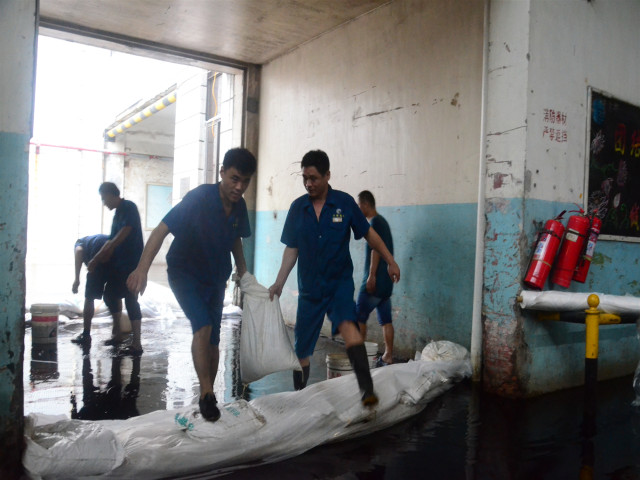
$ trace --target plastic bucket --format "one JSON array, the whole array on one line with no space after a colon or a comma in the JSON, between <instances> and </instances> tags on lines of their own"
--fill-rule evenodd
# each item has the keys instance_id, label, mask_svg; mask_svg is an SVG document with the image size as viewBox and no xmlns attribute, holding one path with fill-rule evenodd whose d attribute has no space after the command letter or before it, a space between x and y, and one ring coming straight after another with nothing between
<instances>
[{"instance_id":1,"label":"plastic bucket","mask_svg":"<svg viewBox=\"0 0 640 480\"><path fill-rule=\"evenodd\" d=\"M353 373L352 367L347 355L345 354L327 354L326 358L327 370L327 379L335 378L343 376L348 374Z\"/></svg>"},{"instance_id":2,"label":"plastic bucket","mask_svg":"<svg viewBox=\"0 0 640 480\"><path fill-rule=\"evenodd\" d=\"M57 338L58 318L59 308L57 304L32 304L30 310L31 314L32 336L32 344L53 344L57 343Z\"/></svg>"},{"instance_id":3,"label":"plastic bucket","mask_svg":"<svg viewBox=\"0 0 640 480\"><path fill-rule=\"evenodd\" d=\"M365 342L365 345L369 362L369 367L374 369L376 361L376 356L378 352L378 344L374 342Z\"/></svg>"}]
</instances>

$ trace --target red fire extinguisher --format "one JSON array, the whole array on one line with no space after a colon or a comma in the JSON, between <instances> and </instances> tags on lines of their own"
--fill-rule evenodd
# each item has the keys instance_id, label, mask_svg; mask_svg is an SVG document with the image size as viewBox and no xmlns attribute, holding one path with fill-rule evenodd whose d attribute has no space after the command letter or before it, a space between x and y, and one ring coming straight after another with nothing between
<instances>
[{"instance_id":1,"label":"red fire extinguisher","mask_svg":"<svg viewBox=\"0 0 640 480\"><path fill-rule=\"evenodd\" d=\"M563 211L554 219L548 220L545 225L543 230L539 232L536 245L534 251L524 282L528 287L539 290L543 288L552 266L564 232L564 226L560 221L565 211Z\"/></svg>"},{"instance_id":2,"label":"red fire extinguisher","mask_svg":"<svg viewBox=\"0 0 640 480\"><path fill-rule=\"evenodd\" d=\"M586 247L583 254L579 259L576 269L573 275L573 280L581 283L585 282L593 256L595 248L602 224L602 220L596 216L597 212L595 212L591 219L591 224Z\"/></svg>"},{"instance_id":3,"label":"red fire extinguisher","mask_svg":"<svg viewBox=\"0 0 640 480\"><path fill-rule=\"evenodd\" d=\"M590 221L581 209L580 215L574 215L569 218L563 240L551 280L555 284L559 285L566 288L569 287L580 255L582 251L590 225Z\"/></svg>"}]
</instances>

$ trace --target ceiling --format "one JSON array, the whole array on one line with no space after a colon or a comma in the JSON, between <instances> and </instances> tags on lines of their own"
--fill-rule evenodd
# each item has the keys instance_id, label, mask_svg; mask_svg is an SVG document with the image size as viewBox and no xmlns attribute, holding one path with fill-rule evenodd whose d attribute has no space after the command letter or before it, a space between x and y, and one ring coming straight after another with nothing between
<instances>
[{"instance_id":1,"label":"ceiling","mask_svg":"<svg viewBox=\"0 0 640 480\"><path fill-rule=\"evenodd\" d=\"M46 33L56 36L79 35L90 37L86 43L101 46L100 42L113 42L139 48L219 62L224 65L236 66L267 63L306 42L348 21L390 2L390 0L107 0L40 0L40 23Z\"/></svg>"}]
</instances>

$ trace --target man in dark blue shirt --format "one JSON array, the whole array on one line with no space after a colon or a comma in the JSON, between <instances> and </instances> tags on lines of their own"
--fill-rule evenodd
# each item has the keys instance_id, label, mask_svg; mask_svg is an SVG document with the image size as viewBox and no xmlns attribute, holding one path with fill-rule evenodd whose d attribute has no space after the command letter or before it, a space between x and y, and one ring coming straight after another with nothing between
<instances>
[{"instance_id":1,"label":"man in dark blue shirt","mask_svg":"<svg viewBox=\"0 0 640 480\"><path fill-rule=\"evenodd\" d=\"M135 203L120 197L120 192L117 186L111 182L105 182L98 188L104 205L111 210L116 209L112 222L111 233L108 240L88 264L88 269L91 273L98 265L108 262L106 266L106 283L104 291L104 300L112 315L113 321L112 338L106 341L106 345L119 345L124 339L120 331L121 301L123 297L132 327L133 336L132 343L121 352L136 356L143 353L141 342L141 311L136 295L128 290L126 284L127 277L136 267L143 249L143 238L139 213Z\"/></svg>"},{"instance_id":2,"label":"man in dark blue shirt","mask_svg":"<svg viewBox=\"0 0 640 480\"><path fill-rule=\"evenodd\" d=\"M364 237L374 250L378 251L388 264L388 274L394 282L400 279L399 267L377 233L373 230L351 196L330 187L329 158L325 152L316 150L306 153L301 162L303 183L308 193L295 200L290 207L282 234L281 241L286 245L280 270L275 282L270 288L270 296L280 295L290 272L298 260L298 283L299 295L295 331L295 349L303 371L293 371L294 388L298 390L305 387L309 376L310 362L326 313L332 323L332 334L342 334L350 361L355 372L362 395L362 403L366 406L373 406L379 402L374 392L364 340L357 327L354 298L353 266L349 251L350 234L352 230L356 239Z\"/></svg>"},{"instance_id":3,"label":"man in dark blue shirt","mask_svg":"<svg viewBox=\"0 0 640 480\"><path fill-rule=\"evenodd\" d=\"M219 359L219 338L225 287L232 269L230 251L233 255L239 279L246 271L246 267L241 238L251 236L246 204L242 197L256 169L256 159L247 149L235 148L226 152L220 172L221 183L200 185L185 195L181 202L169 212L151 234L138 265L127 281L127 285L133 293L144 292L148 271L166 236L171 233L175 236L167 256L168 276L170 286L185 314L193 326L192 357L200 385L199 409L206 420L214 421L221 417L213 390Z\"/></svg>"},{"instance_id":4,"label":"man in dark blue shirt","mask_svg":"<svg viewBox=\"0 0 640 480\"><path fill-rule=\"evenodd\" d=\"M387 273L387 265L377 252L367 244L365 258L364 275L356 305L356 313L360 331L366 340L366 323L371 312L376 308L378 321L382 328L385 347L384 353L378 358L376 363L378 367L393 363L393 351L394 329L392 323L391 300L390 298L393 290L393 283ZM369 221L370 225L381 237L389 251L393 254L393 241L390 228L385 218L377 213L374 195L367 190L358 193L358 204L361 211Z\"/></svg>"},{"instance_id":5,"label":"man in dark blue shirt","mask_svg":"<svg viewBox=\"0 0 640 480\"><path fill-rule=\"evenodd\" d=\"M102 299L105 281L105 265L98 265L96 269L92 272L87 272L85 290L85 300L83 310L83 332L70 341L82 345L90 345L91 341L90 331L92 319L95 313L94 304L94 300L98 299ZM80 282L80 273L83 262L86 266L90 260L95 256L109 239L108 235L99 234L81 238L76 241L74 248L75 274L75 278L72 288L73 294L77 293Z\"/></svg>"}]
</instances>

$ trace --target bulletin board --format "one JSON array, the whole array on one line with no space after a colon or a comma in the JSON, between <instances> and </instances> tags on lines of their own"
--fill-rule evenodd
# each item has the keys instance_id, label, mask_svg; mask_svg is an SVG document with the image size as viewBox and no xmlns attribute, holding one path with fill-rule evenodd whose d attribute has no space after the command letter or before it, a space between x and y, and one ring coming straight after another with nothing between
<instances>
[{"instance_id":1,"label":"bulletin board","mask_svg":"<svg viewBox=\"0 0 640 480\"><path fill-rule=\"evenodd\" d=\"M589 89L588 154L588 164L586 180L587 202L587 209L590 213L597 209L597 214L603 221L600 238L605 239L640 242L640 107L636 106L594 89Z\"/></svg>"}]
</instances>

